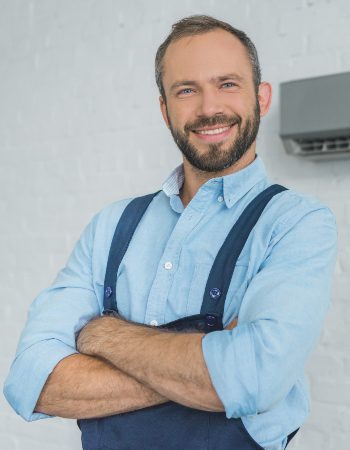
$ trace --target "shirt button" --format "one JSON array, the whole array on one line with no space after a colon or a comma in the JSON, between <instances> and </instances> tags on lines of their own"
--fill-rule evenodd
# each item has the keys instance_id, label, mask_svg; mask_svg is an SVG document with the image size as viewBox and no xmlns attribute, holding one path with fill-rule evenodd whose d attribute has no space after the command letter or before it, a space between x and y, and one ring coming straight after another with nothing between
<instances>
[{"instance_id":1,"label":"shirt button","mask_svg":"<svg viewBox=\"0 0 350 450\"><path fill-rule=\"evenodd\" d=\"M151 326L157 326L158 324L157 320L151 320L150 323Z\"/></svg>"},{"instance_id":2,"label":"shirt button","mask_svg":"<svg viewBox=\"0 0 350 450\"><path fill-rule=\"evenodd\" d=\"M168 270L172 269L173 266L171 262L167 262L164 264L164 268Z\"/></svg>"},{"instance_id":3,"label":"shirt button","mask_svg":"<svg viewBox=\"0 0 350 450\"><path fill-rule=\"evenodd\" d=\"M223 196L220 196L217 198L218 202L221 202L219 203L223 202L224 199Z\"/></svg>"}]
</instances>

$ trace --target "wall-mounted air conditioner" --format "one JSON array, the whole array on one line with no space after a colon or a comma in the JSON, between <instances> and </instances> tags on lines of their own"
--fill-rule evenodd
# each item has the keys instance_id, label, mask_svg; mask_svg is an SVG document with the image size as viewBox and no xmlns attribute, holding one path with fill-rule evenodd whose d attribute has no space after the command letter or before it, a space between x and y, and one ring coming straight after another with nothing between
<instances>
[{"instance_id":1,"label":"wall-mounted air conditioner","mask_svg":"<svg viewBox=\"0 0 350 450\"><path fill-rule=\"evenodd\" d=\"M338 157L350 156L350 72L281 83L280 88L281 121L280 126L280 133L285 149L289 153L311 159L332 159Z\"/></svg>"}]
</instances>

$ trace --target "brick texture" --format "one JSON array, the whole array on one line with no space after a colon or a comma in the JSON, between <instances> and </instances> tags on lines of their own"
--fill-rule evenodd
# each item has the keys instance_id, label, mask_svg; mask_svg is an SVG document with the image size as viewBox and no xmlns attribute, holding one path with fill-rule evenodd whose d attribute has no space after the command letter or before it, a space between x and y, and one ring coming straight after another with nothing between
<instances>
[{"instance_id":1,"label":"brick texture","mask_svg":"<svg viewBox=\"0 0 350 450\"><path fill-rule=\"evenodd\" d=\"M175 20L192 13L207 13L227 21L246 31L258 46L264 78L272 83L276 93L270 114L263 120L258 142L258 152L263 158L272 180L320 198L336 213L339 229L339 255L334 286L333 304L317 348L307 367L312 393L312 413L290 448L296 450L347 450L350 439L350 363L347 324L350 308L347 296L350 291L350 239L348 231L350 223L350 160L317 163L302 160L286 155L279 137L279 82L350 70L350 5L348 0L255 0L218 2L213 0L142 1L84 0L0 0L0 280L2 299L0 306L0 380L5 377L32 299L51 282L66 259L81 231L93 214L112 201L156 190L173 167L180 162L180 155L160 117L153 65L155 51ZM80 437L74 421L54 419L27 424L17 417L1 396L0 401L0 445L3 450L76 450L80 448Z\"/></svg>"}]
</instances>

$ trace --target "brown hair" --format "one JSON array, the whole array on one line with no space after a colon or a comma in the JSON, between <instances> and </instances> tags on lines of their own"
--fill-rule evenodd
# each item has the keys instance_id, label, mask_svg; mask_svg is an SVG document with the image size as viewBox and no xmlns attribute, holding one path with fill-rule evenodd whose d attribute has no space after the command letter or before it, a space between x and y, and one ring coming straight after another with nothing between
<instances>
[{"instance_id":1,"label":"brown hair","mask_svg":"<svg viewBox=\"0 0 350 450\"><path fill-rule=\"evenodd\" d=\"M162 81L163 77L163 60L167 49L170 44L184 37L203 34L218 28L226 31L238 38L241 43L245 46L252 66L254 87L255 85L256 93L261 82L261 71L257 51L253 43L250 39L244 32L233 27L227 23L206 15L193 15L182 19L172 25L172 29L170 33L164 41L159 47L156 54L155 63L155 72L156 82L160 93L164 100L166 100L165 92Z\"/></svg>"}]
</instances>

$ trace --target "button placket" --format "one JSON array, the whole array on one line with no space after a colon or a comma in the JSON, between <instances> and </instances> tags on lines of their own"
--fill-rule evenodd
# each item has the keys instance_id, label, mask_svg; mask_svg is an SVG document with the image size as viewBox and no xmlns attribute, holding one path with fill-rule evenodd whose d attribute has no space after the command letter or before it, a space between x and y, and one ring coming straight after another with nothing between
<instances>
[{"instance_id":1,"label":"button placket","mask_svg":"<svg viewBox=\"0 0 350 450\"><path fill-rule=\"evenodd\" d=\"M205 213L205 208L210 200L206 197L200 201L198 207L196 202L183 210L170 236L159 264L156 276L151 288L147 304L145 315L145 323L150 324L155 321L159 324L163 323L164 317L166 313L168 297L172 284L175 270L177 267L184 240L188 237Z\"/></svg>"}]
</instances>

